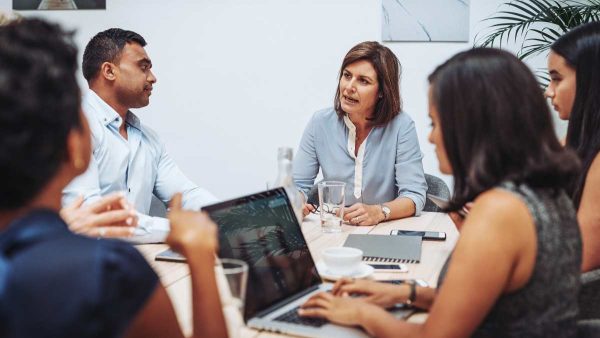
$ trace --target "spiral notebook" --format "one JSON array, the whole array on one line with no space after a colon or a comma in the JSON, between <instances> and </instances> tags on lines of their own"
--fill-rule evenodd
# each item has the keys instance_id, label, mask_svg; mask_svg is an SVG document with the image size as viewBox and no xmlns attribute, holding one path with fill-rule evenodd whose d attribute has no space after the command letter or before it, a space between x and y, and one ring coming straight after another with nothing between
<instances>
[{"instance_id":1,"label":"spiral notebook","mask_svg":"<svg viewBox=\"0 0 600 338\"><path fill-rule=\"evenodd\" d=\"M345 247L351 247L363 250L363 261L378 262L411 263L420 263L422 238L418 236L384 235L350 234L344 244Z\"/></svg>"}]
</instances>

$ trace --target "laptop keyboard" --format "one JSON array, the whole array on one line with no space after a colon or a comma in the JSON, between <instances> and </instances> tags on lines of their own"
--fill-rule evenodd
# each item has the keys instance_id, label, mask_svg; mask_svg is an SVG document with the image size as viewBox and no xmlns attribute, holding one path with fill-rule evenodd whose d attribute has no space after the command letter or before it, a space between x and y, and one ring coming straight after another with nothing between
<instances>
[{"instance_id":1,"label":"laptop keyboard","mask_svg":"<svg viewBox=\"0 0 600 338\"><path fill-rule=\"evenodd\" d=\"M326 319L316 318L300 317L297 312L299 307L297 307L281 315L273 320L278 321L302 325L314 327L320 327L329 322Z\"/></svg>"}]
</instances>

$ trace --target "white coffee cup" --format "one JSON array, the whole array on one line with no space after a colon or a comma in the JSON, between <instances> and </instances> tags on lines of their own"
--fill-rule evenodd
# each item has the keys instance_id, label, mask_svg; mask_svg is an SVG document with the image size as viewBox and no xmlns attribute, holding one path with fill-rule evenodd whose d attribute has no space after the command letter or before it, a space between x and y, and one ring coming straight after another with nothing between
<instances>
[{"instance_id":1,"label":"white coffee cup","mask_svg":"<svg viewBox=\"0 0 600 338\"><path fill-rule=\"evenodd\" d=\"M359 249L348 247L332 247L324 249L321 253L323 260L329 272L336 275L345 276L351 275L358 270L362 261L363 252Z\"/></svg>"}]
</instances>

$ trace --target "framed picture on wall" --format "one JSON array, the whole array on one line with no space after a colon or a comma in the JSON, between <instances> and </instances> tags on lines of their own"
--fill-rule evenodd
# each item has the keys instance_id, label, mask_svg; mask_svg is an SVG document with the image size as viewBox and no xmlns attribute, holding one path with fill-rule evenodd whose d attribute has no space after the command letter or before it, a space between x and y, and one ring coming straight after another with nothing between
<instances>
[{"instance_id":1,"label":"framed picture on wall","mask_svg":"<svg viewBox=\"0 0 600 338\"><path fill-rule=\"evenodd\" d=\"M465 42L469 40L469 14L470 0L382 0L382 41L430 41Z\"/></svg>"},{"instance_id":2,"label":"framed picture on wall","mask_svg":"<svg viewBox=\"0 0 600 338\"><path fill-rule=\"evenodd\" d=\"M106 9L106 0L13 0L13 10L70 10L93 9Z\"/></svg>"}]
</instances>

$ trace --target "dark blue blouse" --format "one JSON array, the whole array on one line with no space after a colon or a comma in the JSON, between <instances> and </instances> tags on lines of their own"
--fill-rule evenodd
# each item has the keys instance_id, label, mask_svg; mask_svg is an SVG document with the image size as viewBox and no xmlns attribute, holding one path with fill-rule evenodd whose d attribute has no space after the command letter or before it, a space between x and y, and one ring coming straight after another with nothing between
<instances>
[{"instance_id":1,"label":"dark blue blouse","mask_svg":"<svg viewBox=\"0 0 600 338\"><path fill-rule=\"evenodd\" d=\"M12 338L41 337L121 337L156 287L158 279L155 273L138 251L128 243L116 240L98 240L76 235L70 232L67 226L56 213L46 210L39 210L30 213L10 224L0 235L0 337Z\"/></svg>"}]
</instances>

